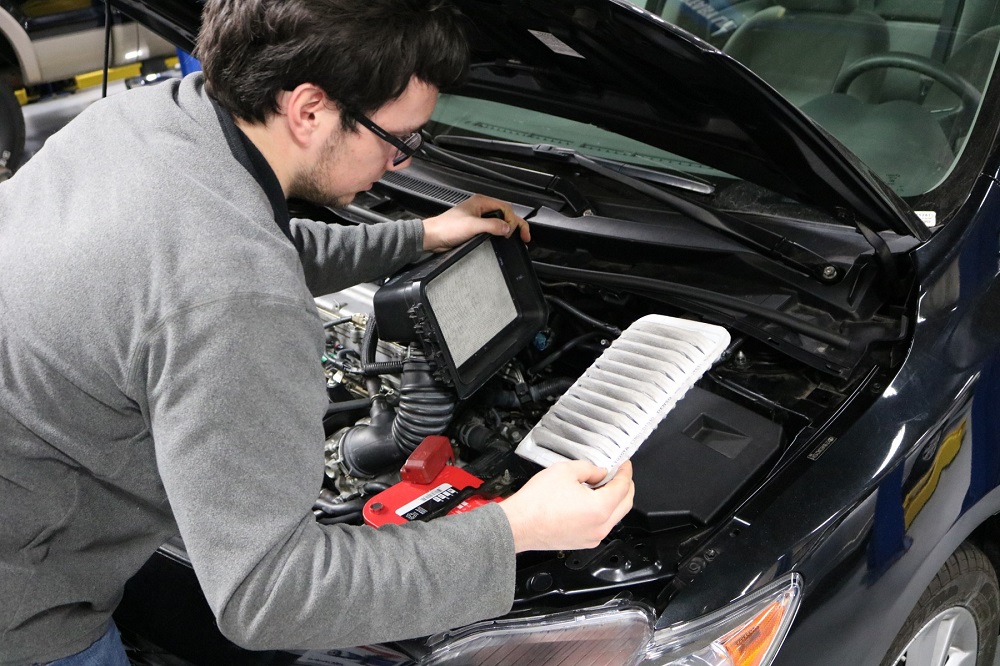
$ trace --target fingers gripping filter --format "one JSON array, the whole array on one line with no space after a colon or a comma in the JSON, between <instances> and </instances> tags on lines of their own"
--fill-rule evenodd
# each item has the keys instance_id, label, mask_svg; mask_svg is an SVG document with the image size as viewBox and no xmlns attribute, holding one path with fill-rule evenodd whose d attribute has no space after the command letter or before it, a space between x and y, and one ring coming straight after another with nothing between
<instances>
[{"instance_id":1,"label":"fingers gripping filter","mask_svg":"<svg viewBox=\"0 0 1000 666\"><path fill-rule=\"evenodd\" d=\"M454 387L460 398L469 396L525 346L544 325L546 318L545 302L525 247L519 239L481 234L461 246L396 275L375 294L373 302L379 338L402 343L420 342L438 380Z\"/></svg>"},{"instance_id":2,"label":"fingers gripping filter","mask_svg":"<svg viewBox=\"0 0 1000 666\"><path fill-rule=\"evenodd\" d=\"M602 484L611 478L620 465L630 457L686 392L711 366L729 344L729 335L724 327L658 315L648 315L637 320L621 334L550 409L517 447L516 453L545 467L566 460L587 460L610 471Z\"/></svg>"}]
</instances>

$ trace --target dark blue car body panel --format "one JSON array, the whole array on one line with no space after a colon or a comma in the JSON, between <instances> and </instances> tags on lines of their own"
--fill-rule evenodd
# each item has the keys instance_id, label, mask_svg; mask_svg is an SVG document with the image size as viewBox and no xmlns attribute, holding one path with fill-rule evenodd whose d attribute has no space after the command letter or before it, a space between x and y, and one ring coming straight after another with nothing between
<instances>
[{"instance_id":1,"label":"dark blue car body panel","mask_svg":"<svg viewBox=\"0 0 1000 666\"><path fill-rule=\"evenodd\" d=\"M878 664L924 589L956 547L976 531L994 554L999 535L994 516L1000 509L1000 281L1000 189L992 176L983 175L957 216L916 252L920 288L912 346L898 374L887 384L873 376L865 389L881 395L845 432L821 437L818 447L803 450L737 511L739 535L724 532L704 545L720 553L673 599L658 623L662 627L721 607L747 588L757 587L788 571L798 571L805 580L805 600L775 664ZM918 484L931 482L925 502L917 508L906 497ZM954 445L958 437L958 453L938 456L943 446Z\"/></svg>"}]
</instances>

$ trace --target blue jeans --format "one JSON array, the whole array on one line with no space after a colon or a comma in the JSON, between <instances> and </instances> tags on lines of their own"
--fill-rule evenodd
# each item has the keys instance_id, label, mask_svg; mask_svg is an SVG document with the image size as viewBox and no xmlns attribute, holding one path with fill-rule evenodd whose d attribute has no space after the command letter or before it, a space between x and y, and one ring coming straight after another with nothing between
<instances>
[{"instance_id":1,"label":"blue jeans","mask_svg":"<svg viewBox=\"0 0 1000 666\"><path fill-rule=\"evenodd\" d=\"M130 666L126 655L119 632L112 621L108 629L103 636L83 651L49 663L45 666Z\"/></svg>"}]
</instances>

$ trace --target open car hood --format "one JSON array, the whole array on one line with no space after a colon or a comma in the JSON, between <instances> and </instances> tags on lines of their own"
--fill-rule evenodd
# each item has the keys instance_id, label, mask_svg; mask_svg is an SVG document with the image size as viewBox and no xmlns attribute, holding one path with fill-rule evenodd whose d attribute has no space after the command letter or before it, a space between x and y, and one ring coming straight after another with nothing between
<instances>
[{"instance_id":1,"label":"open car hood","mask_svg":"<svg viewBox=\"0 0 1000 666\"><path fill-rule=\"evenodd\" d=\"M863 223L867 227L925 239L930 233L903 201L847 150L744 65L703 41L624 0L452 0L470 20L473 70L461 93L514 104L592 124L688 158L768 188L806 204L819 206L847 224ZM113 0L115 6L190 50L193 46L202 1Z\"/></svg>"},{"instance_id":2,"label":"open car hood","mask_svg":"<svg viewBox=\"0 0 1000 666\"><path fill-rule=\"evenodd\" d=\"M473 63L498 62L494 67L476 67L464 91L499 101L515 101L521 105L595 124L767 187L804 203L817 205L849 223L856 219L871 227L924 238L927 230L905 204L860 162L759 77L736 60L699 39L624 0L456 0L474 25Z\"/></svg>"}]
</instances>

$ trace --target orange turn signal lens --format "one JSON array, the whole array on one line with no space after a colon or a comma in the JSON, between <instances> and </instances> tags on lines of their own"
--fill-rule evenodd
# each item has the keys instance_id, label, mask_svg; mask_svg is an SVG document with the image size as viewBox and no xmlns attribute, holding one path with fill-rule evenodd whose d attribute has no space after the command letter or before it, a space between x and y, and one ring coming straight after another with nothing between
<instances>
[{"instance_id":1,"label":"orange turn signal lens","mask_svg":"<svg viewBox=\"0 0 1000 666\"><path fill-rule=\"evenodd\" d=\"M782 627L784 618L789 609L789 600L785 597L771 603L751 620L722 637L719 641L729 655L735 666L761 666L764 658Z\"/></svg>"}]
</instances>

